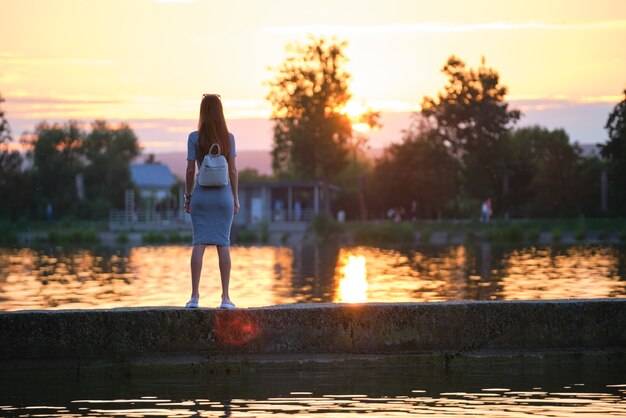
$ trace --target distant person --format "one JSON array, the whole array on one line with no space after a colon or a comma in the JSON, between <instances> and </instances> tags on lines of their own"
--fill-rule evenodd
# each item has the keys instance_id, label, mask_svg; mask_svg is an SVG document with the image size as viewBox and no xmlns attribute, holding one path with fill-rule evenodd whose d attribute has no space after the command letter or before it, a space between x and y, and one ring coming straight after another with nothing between
<instances>
[{"instance_id":1,"label":"distant person","mask_svg":"<svg viewBox=\"0 0 626 418\"><path fill-rule=\"evenodd\" d=\"M488 197L482 204L481 208L481 212L480 221L488 223L489 222L492 215L491 201Z\"/></svg>"},{"instance_id":2,"label":"distant person","mask_svg":"<svg viewBox=\"0 0 626 418\"><path fill-rule=\"evenodd\" d=\"M298 199L294 204L294 213L295 219L296 221L300 221L302 217L302 205L300 201Z\"/></svg>"},{"instance_id":3,"label":"distant person","mask_svg":"<svg viewBox=\"0 0 626 418\"><path fill-rule=\"evenodd\" d=\"M223 111L220 95L204 94L201 102L198 126L198 130L190 133L188 139L185 204L185 211L191 215L193 234L193 247L191 257L191 274L192 288L191 299L186 303L186 308L197 308L199 304L199 288L204 252L207 245L216 245L219 261L222 291L220 308L231 309L236 308L229 296L229 289L231 265L230 250L230 235L233 218L239 211L238 186L238 177L235 160L236 152L234 136L228 131ZM222 155L227 158L229 170L229 184L225 186L201 186L195 182L195 167L199 167L213 144L218 144Z\"/></svg>"},{"instance_id":4,"label":"distant person","mask_svg":"<svg viewBox=\"0 0 626 418\"><path fill-rule=\"evenodd\" d=\"M48 221L50 221L52 220L53 212L53 208L51 204L52 203L48 203L46 209L46 217Z\"/></svg>"},{"instance_id":5,"label":"distant person","mask_svg":"<svg viewBox=\"0 0 626 418\"><path fill-rule=\"evenodd\" d=\"M415 222L416 221L418 220L419 216L419 210L417 200L413 199L411 203L410 213L411 221Z\"/></svg>"}]
</instances>

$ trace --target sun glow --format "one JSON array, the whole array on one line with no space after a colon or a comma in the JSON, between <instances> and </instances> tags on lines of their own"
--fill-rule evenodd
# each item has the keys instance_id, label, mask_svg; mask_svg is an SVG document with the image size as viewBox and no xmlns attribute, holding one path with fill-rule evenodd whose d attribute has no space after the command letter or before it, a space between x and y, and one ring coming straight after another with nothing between
<instances>
[{"instance_id":1,"label":"sun glow","mask_svg":"<svg viewBox=\"0 0 626 418\"><path fill-rule=\"evenodd\" d=\"M368 123L363 122L363 115L372 110L371 107L366 106L365 102L363 101L350 100L344 105L339 109L339 113L347 116L350 120L352 125L352 129L357 132L363 133L368 132L372 129Z\"/></svg>"},{"instance_id":2,"label":"sun glow","mask_svg":"<svg viewBox=\"0 0 626 418\"><path fill-rule=\"evenodd\" d=\"M364 256L342 255L340 263L340 281L338 291L338 298L335 302L359 303L367 301L367 274Z\"/></svg>"},{"instance_id":3,"label":"sun glow","mask_svg":"<svg viewBox=\"0 0 626 418\"><path fill-rule=\"evenodd\" d=\"M370 126L366 123L354 123L352 124L352 128L354 131L361 132L367 132L371 130Z\"/></svg>"}]
</instances>

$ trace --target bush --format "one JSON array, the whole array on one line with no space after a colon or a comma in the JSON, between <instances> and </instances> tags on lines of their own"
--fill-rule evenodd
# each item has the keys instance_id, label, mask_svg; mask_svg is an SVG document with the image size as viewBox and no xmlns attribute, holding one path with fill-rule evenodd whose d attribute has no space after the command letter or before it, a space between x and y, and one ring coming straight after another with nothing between
<instances>
[{"instance_id":1,"label":"bush","mask_svg":"<svg viewBox=\"0 0 626 418\"><path fill-rule=\"evenodd\" d=\"M317 214L313 219L310 228L318 238L327 238L331 236L344 230L343 225L326 214Z\"/></svg>"},{"instance_id":2,"label":"bush","mask_svg":"<svg viewBox=\"0 0 626 418\"><path fill-rule=\"evenodd\" d=\"M235 238L236 242L243 243L252 243L257 242L259 241L259 237L255 231L247 227L244 227L238 231Z\"/></svg>"},{"instance_id":3,"label":"bush","mask_svg":"<svg viewBox=\"0 0 626 418\"><path fill-rule=\"evenodd\" d=\"M267 222L263 221L260 226L260 234L259 239L260 237L260 242L265 243L269 242L269 227Z\"/></svg>"},{"instance_id":4,"label":"bush","mask_svg":"<svg viewBox=\"0 0 626 418\"><path fill-rule=\"evenodd\" d=\"M0 222L0 245L4 245L8 246L17 245L18 239L16 231L13 225L8 222Z\"/></svg>"},{"instance_id":5,"label":"bush","mask_svg":"<svg viewBox=\"0 0 626 418\"><path fill-rule=\"evenodd\" d=\"M530 230L528 234L528 239L531 241L538 241L541 233L539 229L535 227Z\"/></svg>"},{"instance_id":6,"label":"bush","mask_svg":"<svg viewBox=\"0 0 626 418\"><path fill-rule=\"evenodd\" d=\"M169 233L168 238L168 242L173 243L182 243L191 241L191 237L189 235L183 234L182 234L178 231L173 231Z\"/></svg>"},{"instance_id":7,"label":"bush","mask_svg":"<svg viewBox=\"0 0 626 418\"><path fill-rule=\"evenodd\" d=\"M556 227L552 229L552 237L554 242L560 242L562 237L562 233L560 228Z\"/></svg>"},{"instance_id":8,"label":"bush","mask_svg":"<svg viewBox=\"0 0 626 418\"><path fill-rule=\"evenodd\" d=\"M586 235L586 231L583 227L579 227L576 231L575 234L575 238L577 241L581 241L585 239Z\"/></svg>"},{"instance_id":9,"label":"bush","mask_svg":"<svg viewBox=\"0 0 626 418\"><path fill-rule=\"evenodd\" d=\"M404 222L396 223L387 222L382 224L372 225L362 225L358 227L354 233L354 242L361 244L394 243L414 243L415 237L415 232L412 224Z\"/></svg>"},{"instance_id":10,"label":"bush","mask_svg":"<svg viewBox=\"0 0 626 418\"><path fill-rule=\"evenodd\" d=\"M129 239L127 234L125 233L119 233L116 238L116 242L121 244L125 244L128 243Z\"/></svg>"},{"instance_id":11,"label":"bush","mask_svg":"<svg viewBox=\"0 0 626 418\"><path fill-rule=\"evenodd\" d=\"M142 235L142 242L145 243L161 243L166 242L165 237L162 233L154 231L148 231Z\"/></svg>"},{"instance_id":12,"label":"bush","mask_svg":"<svg viewBox=\"0 0 626 418\"><path fill-rule=\"evenodd\" d=\"M78 244L95 243L99 242L99 237L97 232L92 229L71 229L62 231L56 230L52 230L48 232L47 242L54 244Z\"/></svg>"}]
</instances>

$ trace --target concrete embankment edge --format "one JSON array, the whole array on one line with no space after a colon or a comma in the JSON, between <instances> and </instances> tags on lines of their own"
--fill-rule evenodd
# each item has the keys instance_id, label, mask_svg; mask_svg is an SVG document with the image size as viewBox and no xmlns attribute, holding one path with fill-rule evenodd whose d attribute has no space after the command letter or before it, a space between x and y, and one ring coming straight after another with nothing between
<instances>
[{"instance_id":1,"label":"concrete embankment edge","mask_svg":"<svg viewBox=\"0 0 626 418\"><path fill-rule=\"evenodd\" d=\"M626 299L595 299L591 300L460 302L380 304L301 304L229 311L212 309L189 310L169 307L98 310L22 311L0 313L0 370L11 371L34 369L96 370L122 368L150 370L186 367L216 369L222 368L355 366L372 365L436 365L444 367L469 362L484 362L611 361L624 365L626 353Z\"/></svg>"}]
</instances>

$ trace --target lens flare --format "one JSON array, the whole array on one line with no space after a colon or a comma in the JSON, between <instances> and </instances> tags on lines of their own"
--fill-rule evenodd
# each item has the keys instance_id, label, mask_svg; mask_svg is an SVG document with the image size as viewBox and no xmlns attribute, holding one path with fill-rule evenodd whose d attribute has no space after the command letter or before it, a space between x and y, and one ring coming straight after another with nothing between
<instances>
[{"instance_id":1,"label":"lens flare","mask_svg":"<svg viewBox=\"0 0 626 418\"><path fill-rule=\"evenodd\" d=\"M219 310L216 314L214 322L214 328L217 340L225 345L232 346L242 346L247 344L259 335L259 328L254 318L243 310Z\"/></svg>"}]
</instances>

